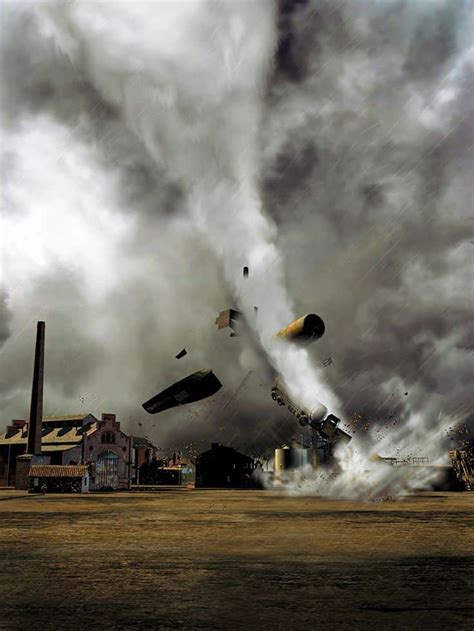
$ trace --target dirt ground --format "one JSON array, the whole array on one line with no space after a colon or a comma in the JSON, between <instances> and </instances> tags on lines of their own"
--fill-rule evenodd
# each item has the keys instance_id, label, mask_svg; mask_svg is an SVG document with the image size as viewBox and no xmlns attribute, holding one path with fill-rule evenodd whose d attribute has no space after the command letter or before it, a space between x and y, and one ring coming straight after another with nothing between
<instances>
[{"instance_id":1,"label":"dirt ground","mask_svg":"<svg viewBox=\"0 0 474 631\"><path fill-rule=\"evenodd\" d=\"M474 493L436 493L420 495L404 501L366 504L306 497L286 497L281 492L192 490L175 489L149 493L121 493L78 495L27 495L12 490L0 492L0 629L63 629L252 630L425 629L474 630Z\"/></svg>"}]
</instances>

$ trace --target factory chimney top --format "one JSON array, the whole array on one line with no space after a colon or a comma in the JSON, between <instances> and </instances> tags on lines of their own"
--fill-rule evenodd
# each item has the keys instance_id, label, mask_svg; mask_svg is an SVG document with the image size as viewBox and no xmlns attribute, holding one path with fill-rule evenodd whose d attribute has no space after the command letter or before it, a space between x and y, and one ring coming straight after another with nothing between
<instances>
[{"instance_id":1,"label":"factory chimney top","mask_svg":"<svg viewBox=\"0 0 474 631\"><path fill-rule=\"evenodd\" d=\"M39 321L37 324L37 330L34 363L31 400L28 432L27 453L35 455L41 455L41 442L43 403L44 362L45 330L45 322Z\"/></svg>"}]
</instances>

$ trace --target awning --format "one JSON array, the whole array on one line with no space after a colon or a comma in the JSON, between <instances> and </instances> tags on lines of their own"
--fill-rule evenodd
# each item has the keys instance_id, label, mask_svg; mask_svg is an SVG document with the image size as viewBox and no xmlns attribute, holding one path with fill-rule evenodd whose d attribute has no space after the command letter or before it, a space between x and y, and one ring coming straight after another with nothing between
<instances>
[{"instance_id":1,"label":"awning","mask_svg":"<svg viewBox=\"0 0 474 631\"><path fill-rule=\"evenodd\" d=\"M32 465L28 475L30 477L73 477L73 478L77 477L81 478L85 476L87 472L87 467L83 465Z\"/></svg>"}]
</instances>

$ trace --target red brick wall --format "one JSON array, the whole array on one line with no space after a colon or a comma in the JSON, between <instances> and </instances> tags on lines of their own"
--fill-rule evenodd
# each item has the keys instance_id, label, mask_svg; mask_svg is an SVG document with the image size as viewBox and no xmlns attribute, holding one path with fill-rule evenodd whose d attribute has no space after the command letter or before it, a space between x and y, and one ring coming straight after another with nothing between
<instances>
[{"instance_id":1,"label":"red brick wall","mask_svg":"<svg viewBox=\"0 0 474 631\"><path fill-rule=\"evenodd\" d=\"M85 437L84 448L84 462L92 461L95 464L98 456L105 451L110 451L116 453L119 459L119 488L128 488L130 453L130 436L124 433L120 429L120 424L116 419L115 415L109 414L102 414L102 420L98 421L98 429L90 435ZM115 442L102 443L102 436L107 432L113 435Z\"/></svg>"}]
</instances>

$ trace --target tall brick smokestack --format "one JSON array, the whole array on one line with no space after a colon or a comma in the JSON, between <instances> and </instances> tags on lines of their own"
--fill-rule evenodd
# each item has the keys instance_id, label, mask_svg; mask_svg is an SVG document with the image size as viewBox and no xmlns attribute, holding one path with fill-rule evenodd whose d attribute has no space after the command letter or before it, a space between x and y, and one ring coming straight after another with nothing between
<instances>
[{"instance_id":1,"label":"tall brick smokestack","mask_svg":"<svg viewBox=\"0 0 474 631\"><path fill-rule=\"evenodd\" d=\"M27 453L37 455L41 454L41 442L43 403L44 358L45 332L45 322L39 321L37 324L37 330L33 377L31 403L28 434Z\"/></svg>"}]
</instances>

